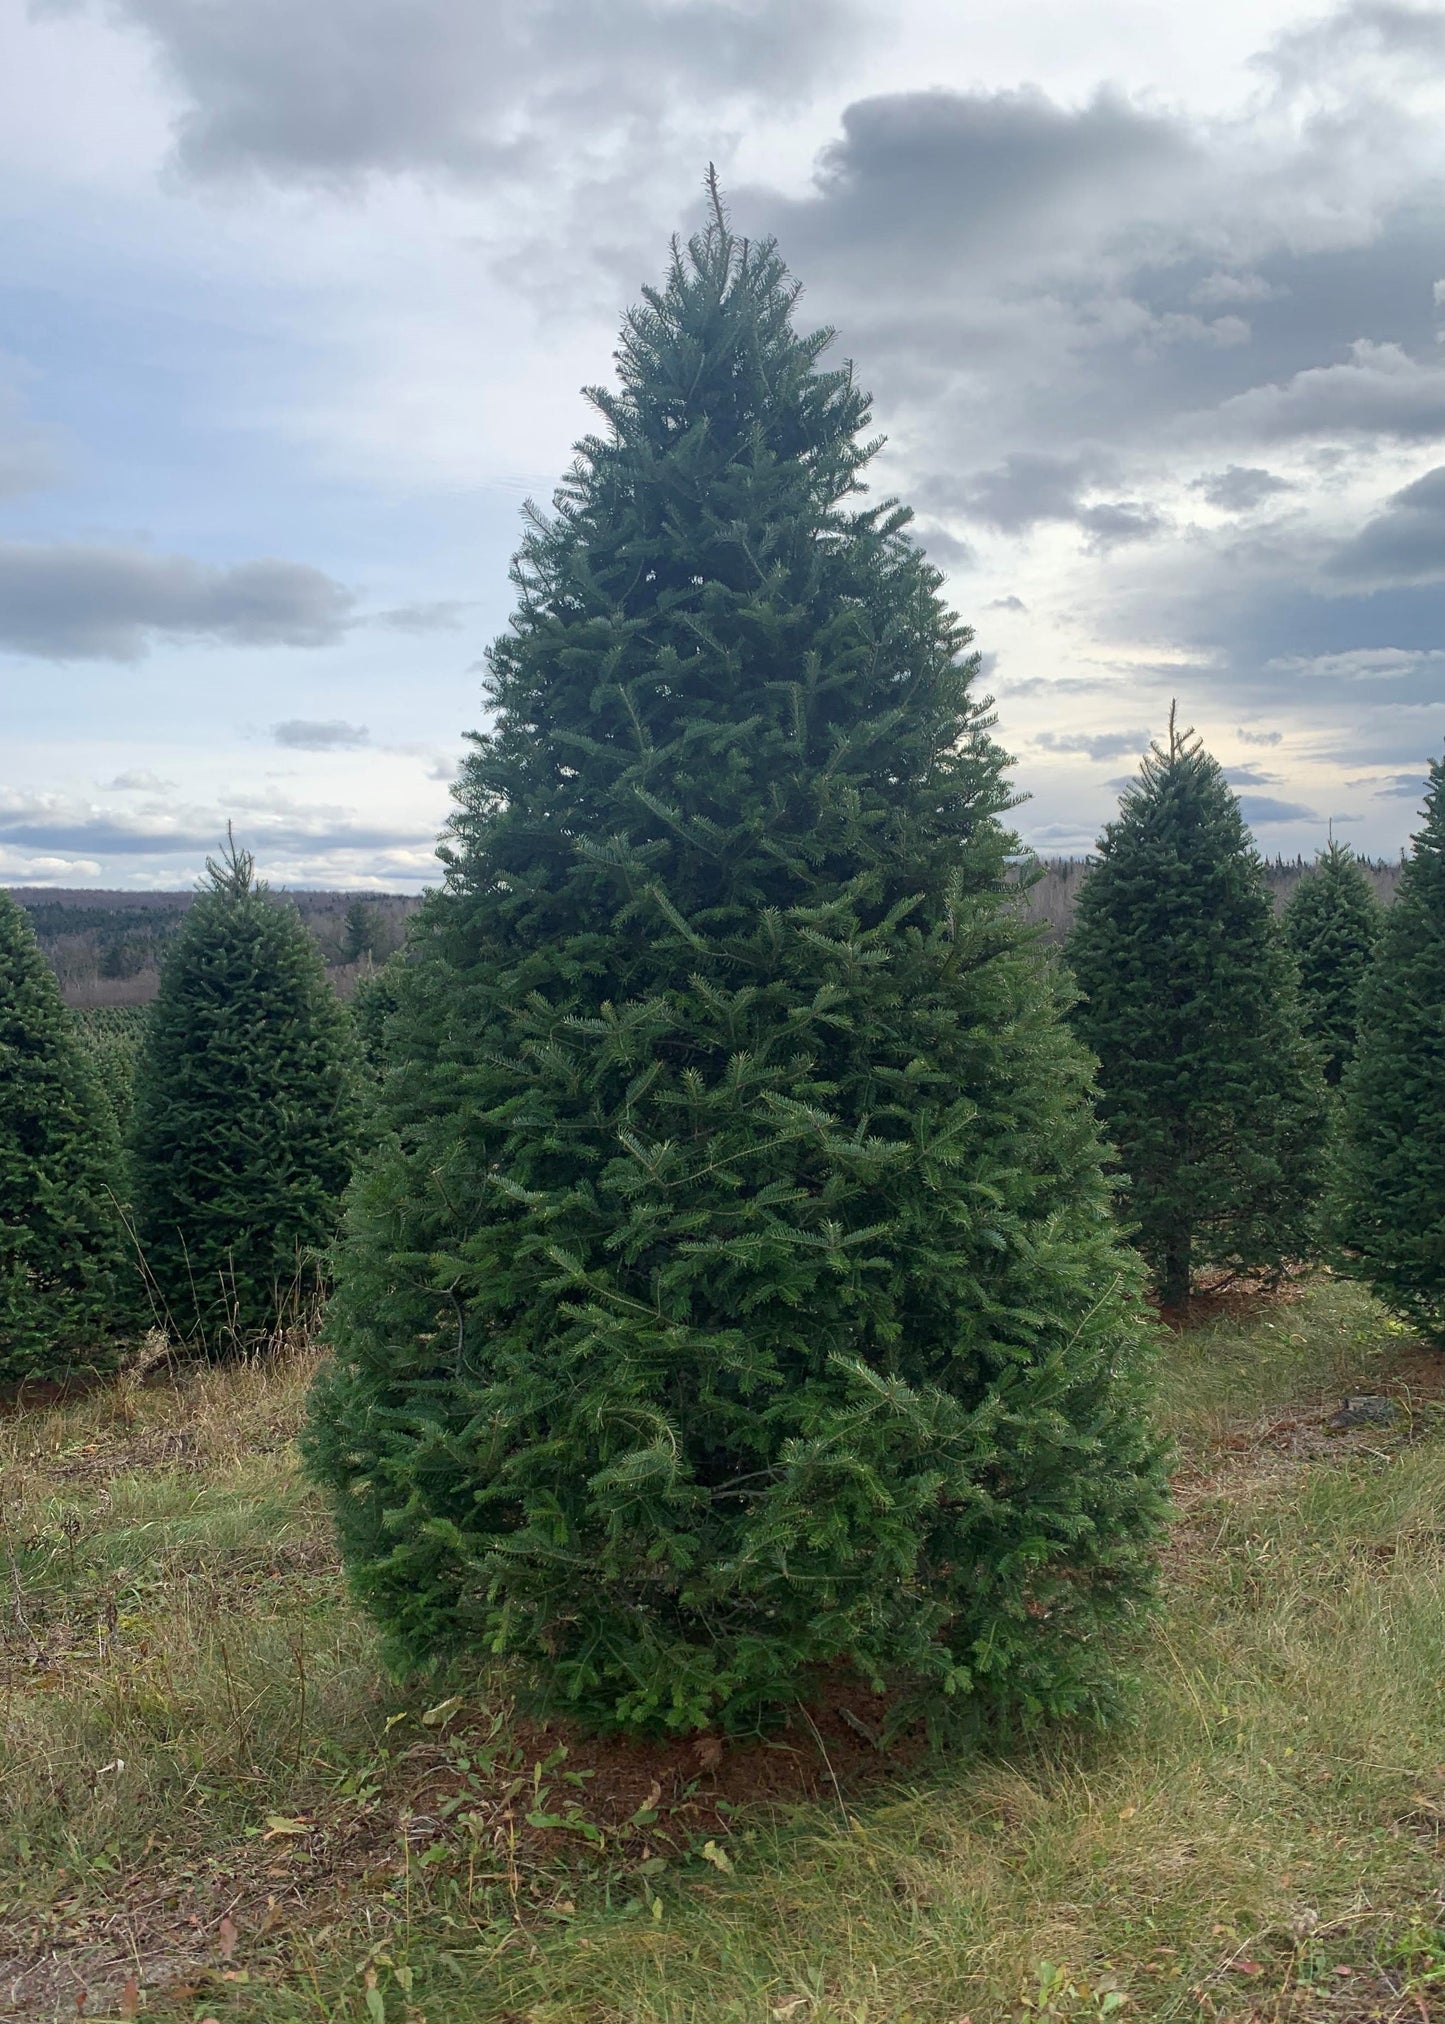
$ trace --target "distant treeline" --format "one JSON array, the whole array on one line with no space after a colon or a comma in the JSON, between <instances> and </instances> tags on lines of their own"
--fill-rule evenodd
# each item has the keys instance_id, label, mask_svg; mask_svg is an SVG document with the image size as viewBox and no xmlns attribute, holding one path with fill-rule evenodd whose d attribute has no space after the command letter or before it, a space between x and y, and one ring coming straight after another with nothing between
<instances>
[{"instance_id":1,"label":"distant treeline","mask_svg":"<svg viewBox=\"0 0 1445 2024\"><path fill-rule=\"evenodd\" d=\"M117 892L11 887L12 896L26 909L42 948L59 979L66 1002L76 1009L141 1006L154 999L164 950L194 901L190 892ZM408 920L420 904L418 896L302 890L288 894L318 945L339 992L348 997L356 979L401 946ZM1045 924L1051 940L1061 940L1069 929L1079 892L1090 867L1089 859L1043 859L1043 872L1028 894L1028 914ZM1277 907L1282 907L1313 859L1266 860L1266 873ZM1392 903L1400 868L1398 861L1362 861L1382 903Z\"/></svg>"},{"instance_id":2,"label":"distant treeline","mask_svg":"<svg viewBox=\"0 0 1445 2024\"><path fill-rule=\"evenodd\" d=\"M160 963L196 896L190 892L137 892L11 887L12 897L25 909L69 1006L82 1010L146 1005L156 996ZM413 895L311 891L288 893L316 942L339 991L346 997L356 979L400 947L409 917L421 902Z\"/></svg>"},{"instance_id":3,"label":"distant treeline","mask_svg":"<svg viewBox=\"0 0 1445 2024\"><path fill-rule=\"evenodd\" d=\"M1092 864L1089 859L1054 858L1042 860L1043 874L1029 890L1027 908L1030 917L1045 924L1049 939L1062 941L1071 926L1078 897ZM1314 863L1313 858L1298 857L1290 859L1265 860L1266 879L1278 910L1282 910L1298 882ZM1401 867L1398 860L1360 860L1382 904L1393 904Z\"/></svg>"}]
</instances>

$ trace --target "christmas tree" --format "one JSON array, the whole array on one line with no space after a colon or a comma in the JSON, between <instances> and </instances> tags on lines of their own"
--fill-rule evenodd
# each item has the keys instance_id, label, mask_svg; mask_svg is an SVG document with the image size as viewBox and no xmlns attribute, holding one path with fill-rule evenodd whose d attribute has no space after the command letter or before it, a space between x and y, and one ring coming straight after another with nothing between
<instances>
[{"instance_id":1,"label":"christmas tree","mask_svg":"<svg viewBox=\"0 0 1445 2024\"><path fill-rule=\"evenodd\" d=\"M1110 1690L1101 1632L1146 1597L1163 1489L1145 1404L1147 1340L1129 1257L1115 1238L1083 1058L1062 1020L1058 985L1014 911L1002 759L972 692L968 642L895 504L860 504L868 404L848 369L819 365L831 333L794 330L795 289L773 247L733 237L714 198L714 219L625 322L616 390L590 390L605 432L585 439L550 518L534 512L514 573L518 611L489 658L493 729L473 739L437 892L415 928L380 1099L390 1130L354 1192L330 1327L338 1352L313 1401L310 1462L332 1491L351 1574L402 1664L482 1652L512 1656L534 1694L599 1726L736 1729L819 1693L830 1672L864 1680L914 1706L949 1695L986 1718L1095 1708Z\"/></svg>"},{"instance_id":2,"label":"christmas tree","mask_svg":"<svg viewBox=\"0 0 1445 2024\"><path fill-rule=\"evenodd\" d=\"M295 907L276 901L255 877L252 856L230 845L221 863L208 860L206 884L168 949L137 1072L132 1133L134 1201L145 1264L174 1331L216 1355L264 1340L312 1308L321 1279L319 1253L332 1237L352 1155L356 1118L351 1029Z\"/></svg>"},{"instance_id":3,"label":"christmas tree","mask_svg":"<svg viewBox=\"0 0 1445 2024\"><path fill-rule=\"evenodd\" d=\"M112 1363L120 1340L140 1319L140 1281L119 1213L120 1155L115 1123L25 912L0 889L0 1384L63 1375L76 1368Z\"/></svg>"},{"instance_id":4,"label":"christmas tree","mask_svg":"<svg viewBox=\"0 0 1445 2024\"><path fill-rule=\"evenodd\" d=\"M1332 839L1314 867L1300 879L1284 912L1286 935L1299 969L1303 1029L1320 1050L1327 1082L1337 1087L1354 1051L1360 986L1373 958L1383 922L1383 911L1367 876L1353 852Z\"/></svg>"},{"instance_id":5,"label":"christmas tree","mask_svg":"<svg viewBox=\"0 0 1445 2024\"><path fill-rule=\"evenodd\" d=\"M73 1014L80 1045L109 1108L122 1142L128 1134L133 1101L135 1070L145 1031L147 1011L143 1006L93 1008Z\"/></svg>"},{"instance_id":6,"label":"christmas tree","mask_svg":"<svg viewBox=\"0 0 1445 2024\"><path fill-rule=\"evenodd\" d=\"M350 1002L350 1010L363 1070L371 1079L380 1079L386 1057L388 1023L398 1009L402 982L403 960L399 954L358 980Z\"/></svg>"},{"instance_id":7,"label":"christmas tree","mask_svg":"<svg viewBox=\"0 0 1445 2024\"><path fill-rule=\"evenodd\" d=\"M1098 1057L1101 1112L1127 1178L1124 1209L1166 1307L1186 1306L1195 1272L1207 1265L1235 1273L1275 1268L1309 1250L1311 1206L1318 1192L1327 1105L1317 1055L1303 1036L1294 967L1275 919L1261 863L1222 771L1191 733L1177 731L1171 710L1169 745L1152 748L1104 836L1079 902L1068 954L1083 997L1074 1014L1079 1032Z\"/></svg>"},{"instance_id":8,"label":"christmas tree","mask_svg":"<svg viewBox=\"0 0 1445 2024\"><path fill-rule=\"evenodd\" d=\"M1403 869L1395 902L1388 911L1376 961L1360 987L1358 1048L1345 1080L1345 1126L1334 1220L1353 1267L1383 1301L1445 1348L1445 763L1432 763L1422 826Z\"/></svg>"}]
</instances>

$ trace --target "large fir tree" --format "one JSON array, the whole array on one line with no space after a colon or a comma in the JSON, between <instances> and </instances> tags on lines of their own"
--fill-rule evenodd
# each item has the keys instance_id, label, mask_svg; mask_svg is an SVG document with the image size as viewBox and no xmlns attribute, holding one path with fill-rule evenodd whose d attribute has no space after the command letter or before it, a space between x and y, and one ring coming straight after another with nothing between
<instances>
[{"instance_id":1,"label":"large fir tree","mask_svg":"<svg viewBox=\"0 0 1445 2024\"><path fill-rule=\"evenodd\" d=\"M1101 1112L1128 1179L1123 1206L1165 1305L1187 1305L1194 1273L1207 1265L1237 1272L1276 1267L1310 1248L1310 1210L1318 1192L1327 1107L1318 1056L1302 1035L1295 969L1273 911L1262 864L1222 771L1191 733L1177 732L1172 711L1168 749L1153 747L1105 834L1078 903L1068 954L1083 997L1074 1014L1078 1029L1098 1057Z\"/></svg>"},{"instance_id":2,"label":"large fir tree","mask_svg":"<svg viewBox=\"0 0 1445 2024\"><path fill-rule=\"evenodd\" d=\"M1386 919L1377 958L1360 989L1357 1053L1345 1079L1345 1126L1334 1220L1354 1268L1384 1301L1445 1348L1445 762L1432 763L1423 820Z\"/></svg>"},{"instance_id":3,"label":"large fir tree","mask_svg":"<svg viewBox=\"0 0 1445 2024\"><path fill-rule=\"evenodd\" d=\"M277 900L256 880L251 855L231 846L220 864L208 860L208 880L168 949L136 1076L132 1171L136 1215L145 1262L174 1330L215 1354L257 1343L308 1309L321 1279L320 1252L332 1238L356 1136L356 1107L351 1029L295 907Z\"/></svg>"},{"instance_id":4,"label":"large fir tree","mask_svg":"<svg viewBox=\"0 0 1445 2024\"><path fill-rule=\"evenodd\" d=\"M0 889L0 1385L107 1363L139 1314L140 1282L119 1213L120 1155L114 1120L24 910Z\"/></svg>"},{"instance_id":5,"label":"large fir tree","mask_svg":"<svg viewBox=\"0 0 1445 2024\"><path fill-rule=\"evenodd\" d=\"M1284 912L1286 936L1299 969L1303 1029L1320 1050L1326 1079L1332 1087L1338 1086L1354 1051L1360 987L1373 959L1383 921L1383 911L1367 875L1352 851L1332 839L1313 867L1299 880Z\"/></svg>"},{"instance_id":6,"label":"large fir tree","mask_svg":"<svg viewBox=\"0 0 1445 2024\"><path fill-rule=\"evenodd\" d=\"M445 879L414 932L381 1098L390 1132L354 1194L331 1323L339 1352L312 1405L311 1462L333 1491L350 1571L403 1663L464 1651L515 1655L539 1692L599 1725L738 1728L814 1693L830 1667L901 1691L950 1692L987 1713L1087 1708L1106 1687L1099 1632L1145 1595L1163 1491L1142 1389L1147 1342L1130 1264L1113 1235L1083 1056L1062 1022L1056 986L1009 903L1002 761L971 693L967 641L895 505L858 506L868 404L848 371L819 368L829 334L794 332L795 291L772 245L738 242L718 213L624 325L618 391L590 391L606 433L586 439L549 520L535 513L514 572L519 610L490 656L493 729L477 738L459 786Z\"/></svg>"}]
</instances>

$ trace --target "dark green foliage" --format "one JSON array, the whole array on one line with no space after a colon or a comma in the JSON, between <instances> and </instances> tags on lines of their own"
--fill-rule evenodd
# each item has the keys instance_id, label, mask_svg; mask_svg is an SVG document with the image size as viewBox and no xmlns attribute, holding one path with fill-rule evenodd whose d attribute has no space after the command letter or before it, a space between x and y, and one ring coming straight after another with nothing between
<instances>
[{"instance_id":1,"label":"dark green foliage","mask_svg":"<svg viewBox=\"0 0 1445 2024\"><path fill-rule=\"evenodd\" d=\"M174 1330L215 1354L265 1339L309 1308L320 1284L319 1251L333 1235L356 1130L351 1034L315 947L292 906L274 900L254 878L251 857L232 850L222 865L208 864L210 878L167 955L137 1074L132 1169L135 1208L145 1260Z\"/></svg>"},{"instance_id":2,"label":"dark green foliage","mask_svg":"<svg viewBox=\"0 0 1445 2024\"><path fill-rule=\"evenodd\" d=\"M1144 1394L1148 1341L1129 1256L1114 1237L1082 1054L1062 1023L1057 985L1008 898L1002 759L971 696L967 640L892 505L855 509L867 399L790 325L795 292L772 248L735 242L718 219L624 327L620 392L591 392L608 433L585 441L550 522L535 514L514 572L520 609L490 659L494 730L478 737L460 783L445 882L415 929L381 1102L390 1131L353 1194L330 1325L339 1354L313 1400L310 1462L333 1492L352 1578L403 1663L485 1652L517 1657L539 1696L602 1726L743 1728L816 1691L826 1668L928 1696L953 1693L980 1718L1094 1707L1109 1690L1102 1631L1147 1595L1163 1489Z\"/></svg>"},{"instance_id":3,"label":"dark green foliage","mask_svg":"<svg viewBox=\"0 0 1445 2024\"><path fill-rule=\"evenodd\" d=\"M397 957L358 980L350 1002L350 1009L363 1065L369 1076L379 1080L386 1056L388 1023L399 1006L402 971L401 959Z\"/></svg>"},{"instance_id":4,"label":"dark green foliage","mask_svg":"<svg viewBox=\"0 0 1445 2024\"><path fill-rule=\"evenodd\" d=\"M1386 919L1376 960L1360 988L1358 1048L1345 1080L1345 1128L1334 1222L1355 1271L1385 1302L1445 1348L1445 763L1432 762L1423 822Z\"/></svg>"},{"instance_id":5,"label":"dark green foliage","mask_svg":"<svg viewBox=\"0 0 1445 2024\"><path fill-rule=\"evenodd\" d=\"M117 1337L138 1323L140 1286L117 1208L120 1157L115 1125L28 921L20 908L0 890L0 1385L35 1376L51 1376L114 1360Z\"/></svg>"},{"instance_id":6,"label":"dark green foliage","mask_svg":"<svg viewBox=\"0 0 1445 2024\"><path fill-rule=\"evenodd\" d=\"M1299 969L1301 1014L1305 1033L1319 1047L1327 1083L1337 1087L1354 1050L1359 989L1374 956L1384 916L1371 884L1354 853L1334 840L1299 882L1284 912L1285 933Z\"/></svg>"},{"instance_id":7,"label":"dark green foliage","mask_svg":"<svg viewBox=\"0 0 1445 2024\"><path fill-rule=\"evenodd\" d=\"M110 1107L122 1141L128 1133L133 1103L135 1072L145 1031L147 1011L142 1005L81 1010L72 1014L92 1071Z\"/></svg>"},{"instance_id":8,"label":"dark green foliage","mask_svg":"<svg viewBox=\"0 0 1445 2024\"><path fill-rule=\"evenodd\" d=\"M385 955L386 925L377 909L358 899L351 902L346 911L340 954L342 962L353 963L368 955Z\"/></svg>"},{"instance_id":9,"label":"dark green foliage","mask_svg":"<svg viewBox=\"0 0 1445 2024\"><path fill-rule=\"evenodd\" d=\"M1171 719L1170 749L1153 748L1100 843L1097 860L1080 896L1068 953L1083 996L1074 1016L1080 1033L1098 1057L1102 1115L1128 1177L1124 1207L1165 1304L1186 1304L1194 1271L1207 1266L1239 1271L1275 1268L1310 1248L1310 1207L1317 1195L1327 1112L1318 1058L1302 1035L1294 966L1275 918L1260 861L1220 767L1189 734L1176 735Z\"/></svg>"}]
</instances>

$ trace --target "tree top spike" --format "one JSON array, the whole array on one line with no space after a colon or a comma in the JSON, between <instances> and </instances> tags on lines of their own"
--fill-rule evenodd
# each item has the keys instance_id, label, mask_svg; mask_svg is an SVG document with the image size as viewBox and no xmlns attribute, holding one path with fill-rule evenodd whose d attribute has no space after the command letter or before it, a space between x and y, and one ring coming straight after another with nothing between
<instances>
[{"instance_id":1,"label":"tree top spike","mask_svg":"<svg viewBox=\"0 0 1445 2024\"><path fill-rule=\"evenodd\" d=\"M718 177L715 164L710 161L707 168L705 182L715 224L720 233L726 234L728 229L726 213L721 196Z\"/></svg>"},{"instance_id":2,"label":"tree top spike","mask_svg":"<svg viewBox=\"0 0 1445 2024\"><path fill-rule=\"evenodd\" d=\"M1186 754L1189 749L1189 741L1196 736L1192 725L1180 731L1177 724L1177 699L1171 699L1169 718L1169 732L1168 757L1171 762Z\"/></svg>"},{"instance_id":3,"label":"tree top spike","mask_svg":"<svg viewBox=\"0 0 1445 2024\"><path fill-rule=\"evenodd\" d=\"M254 878L255 861L253 854L238 846L234 837L232 822L228 819L226 830L226 843L218 861L208 856L206 860L206 876L199 884L202 891L222 892L239 898L264 889Z\"/></svg>"}]
</instances>

